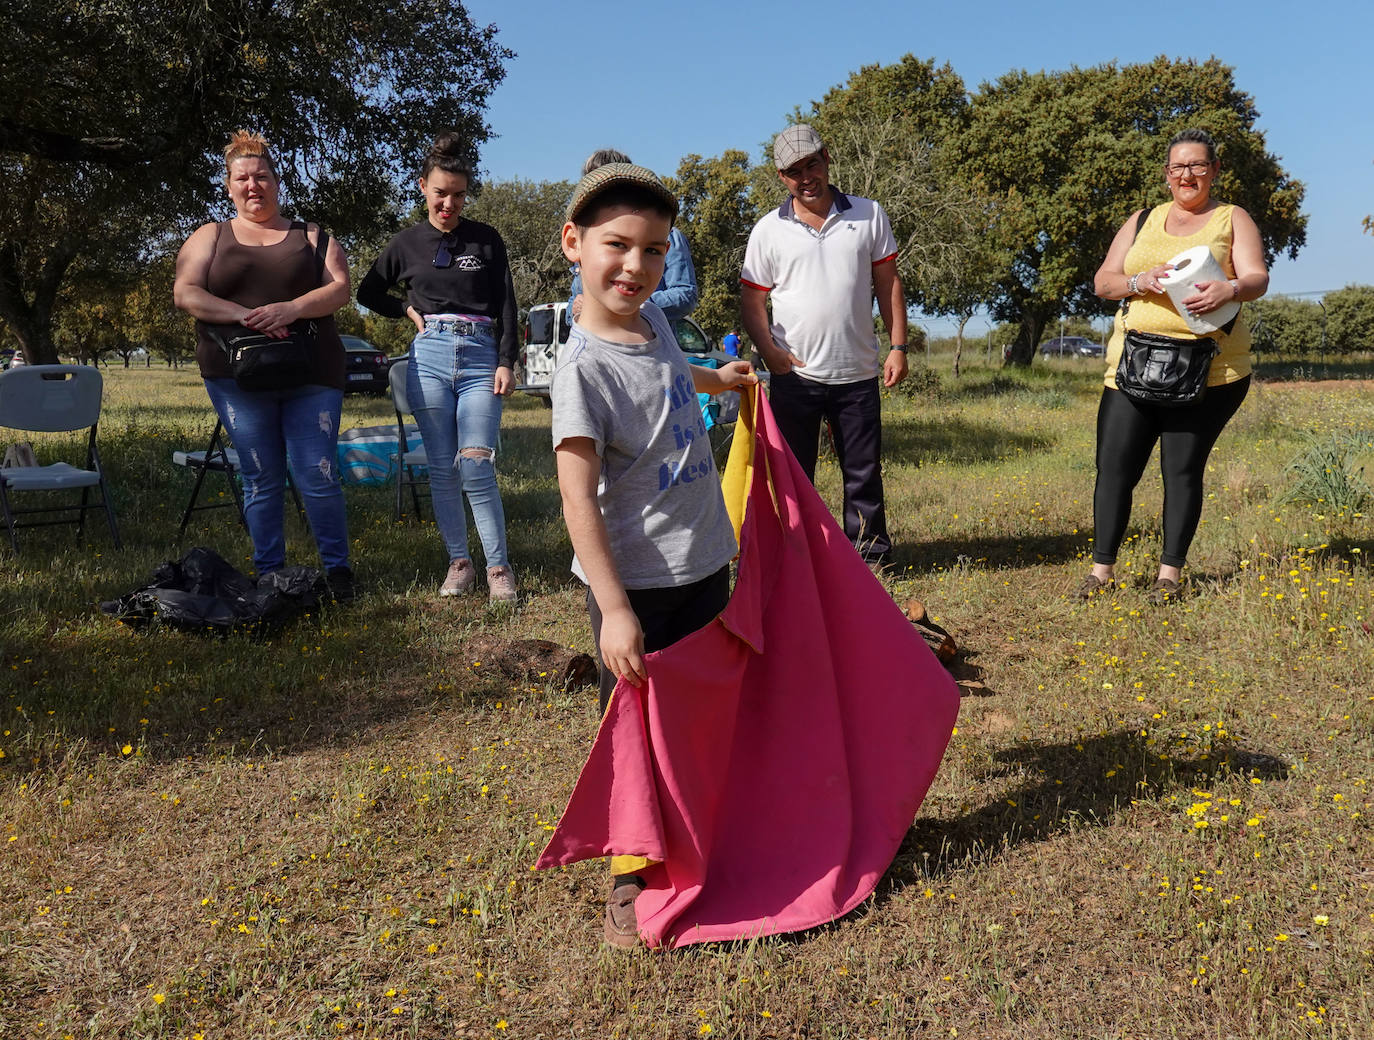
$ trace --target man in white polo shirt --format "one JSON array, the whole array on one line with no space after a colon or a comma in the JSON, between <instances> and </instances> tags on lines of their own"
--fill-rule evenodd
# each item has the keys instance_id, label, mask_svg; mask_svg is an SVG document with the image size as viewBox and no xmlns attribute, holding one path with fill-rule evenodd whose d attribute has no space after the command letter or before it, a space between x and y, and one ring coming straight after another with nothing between
<instances>
[{"instance_id":1,"label":"man in white polo shirt","mask_svg":"<svg viewBox=\"0 0 1374 1040\"><path fill-rule=\"evenodd\" d=\"M809 479L814 480L821 418L829 421L843 478L845 533L871 566L885 566L892 550L885 515L882 477L879 382L890 388L906 377L906 305L896 263L897 249L889 219L878 202L844 194L829 183L830 154L813 128L800 124L786 128L774 141L775 165L790 197L758 222L749 238L741 278L743 324L771 374L770 400L780 430ZM881 360L872 317L874 295L893 348ZM772 323L765 305L772 295Z\"/></svg>"}]
</instances>

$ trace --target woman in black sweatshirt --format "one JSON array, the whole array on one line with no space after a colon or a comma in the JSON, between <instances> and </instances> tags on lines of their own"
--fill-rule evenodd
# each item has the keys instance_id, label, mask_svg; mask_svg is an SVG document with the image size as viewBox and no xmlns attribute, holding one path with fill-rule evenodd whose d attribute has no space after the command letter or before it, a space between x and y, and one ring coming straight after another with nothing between
<instances>
[{"instance_id":1,"label":"woman in black sweatshirt","mask_svg":"<svg viewBox=\"0 0 1374 1040\"><path fill-rule=\"evenodd\" d=\"M428 455L433 508L450 561L440 596L459 596L476 587L476 571L469 553L463 499L465 495L483 546L490 600L512 604L517 598L515 578L507 553L504 512L496 480L495 457L504 397L512 393L518 345L516 300L505 245L495 228L460 217L472 178L458 135L446 133L436 139L422 167L419 183L427 204L427 220L394 236L360 284L357 302L382 316L410 319L418 329L409 354L406 393Z\"/></svg>"}]
</instances>

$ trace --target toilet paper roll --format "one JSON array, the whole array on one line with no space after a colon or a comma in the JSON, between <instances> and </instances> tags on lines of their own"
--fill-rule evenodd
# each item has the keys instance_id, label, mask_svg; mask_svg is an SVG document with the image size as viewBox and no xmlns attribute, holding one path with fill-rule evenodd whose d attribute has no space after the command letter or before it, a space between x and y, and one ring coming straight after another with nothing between
<instances>
[{"instance_id":1,"label":"toilet paper roll","mask_svg":"<svg viewBox=\"0 0 1374 1040\"><path fill-rule=\"evenodd\" d=\"M1201 315L1192 315L1183 304L1184 300L1197 294L1196 284L1200 282L1227 281L1227 276L1206 245L1198 245L1178 254L1169 261L1173 268L1159 279L1176 309L1193 332L1204 335L1217 331L1231 321L1240 310L1240 302L1229 301L1216 309Z\"/></svg>"}]
</instances>

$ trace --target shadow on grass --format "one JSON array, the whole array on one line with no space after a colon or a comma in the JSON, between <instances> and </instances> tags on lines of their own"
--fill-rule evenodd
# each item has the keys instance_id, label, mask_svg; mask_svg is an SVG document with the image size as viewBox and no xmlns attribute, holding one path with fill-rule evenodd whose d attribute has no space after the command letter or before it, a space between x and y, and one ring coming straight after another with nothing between
<instances>
[{"instance_id":1,"label":"shadow on grass","mask_svg":"<svg viewBox=\"0 0 1374 1040\"><path fill-rule=\"evenodd\" d=\"M1308 557L1321 561L1329 559L1339 559L1356 568L1363 568L1374 565L1374 538L1355 539L1342 537L1333 537L1325 547L1308 553Z\"/></svg>"},{"instance_id":2,"label":"shadow on grass","mask_svg":"<svg viewBox=\"0 0 1374 1040\"><path fill-rule=\"evenodd\" d=\"M122 746L133 745L144 762L164 762L208 752L275 755L355 743L369 732L454 703L479 706L511 698L514 685L506 676L466 668L459 640L438 660L418 647L458 628L493 632L484 596L458 606L431 597L401 610L325 605L273 636L204 636L155 627L139 632L106 618L56 637L26 636L7 645L5 663L20 692L2 702L33 728L5 742L10 754L0 765L0 777L62 771L64 760L80 765L92 753L120 759ZM398 666L394 648L417 646L409 664ZM118 683L102 684L100 677L105 670L122 674ZM373 659L368 652L373 646L387 648ZM137 671L142 682L128 680Z\"/></svg>"},{"instance_id":3,"label":"shadow on grass","mask_svg":"<svg viewBox=\"0 0 1374 1040\"><path fill-rule=\"evenodd\" d=\"M120 518L127 550L113 554L97 528L86 551L67 549L56 530L25 548L15 580L0 583L0 618L8 618L0 660L8 682L0 706L23 722L3 745L0 777L51 769L71 754L119 756L126 743L151 762L204 753L207 747L279 753L352 742L370 730L455 702L477 707L511 697L511 681L472 673L454 658L469 632L538 634L542 597L574 585L557 498L534 481L510 495L509 543L527 608L512 619L488 608L484 594L441 601L435 596L447 562L429 504L422 502L426 523L392 522L393 487L351 487L346 490L360 598L347 608L325 607L270 638L202 636L155 628L139 633L97 613L96 604L144 585L156 564L198 545L211 546L244 571L252 545L231 509L195 516L181 545L173 544L186 488L163 485L155 498L172 500ZM289 561L319 565L309 530L291 514L286 521Z\"/></svg>"},{"instance_id":4,"label":"shadow on grass","mask_svg":"<svg viewBox=\"0 0 1374 1040\"><path fill-rule=\"evenodd\" d=\"M1133 728L1067 744L1025 744L997 753L981 781L1027 772L1039 779L1002 793L993 802L953 819L917 819L871 897L840 919L803 931L768 936L768 942L782 946L802 945L845 922L863 918L910 886L988 865L1014 848L1063 834L1077 827L1108 827L1119 809L1133 800L1205 784L1230 775L1251 776L1269 781L1288 779L1288 765L1276 757L1229 746L1194 760L1162 759ZM1114 775L1103 781L1103 762L1116 763Z\"/></svg>"},{"instance_id":5,"label":"shadow on grass","mask_svg":"<svg viewBox=\"0 0 1374 1040\"><path fill-rule=\"evenodd\" d=\"M900 543L893 548L892 567L899 573L909 567L918 573L939 568L948 569L962 562L970 562L986 568L1066 563L1082 557L1090 546L1089 532L981 538L977 537L963 537L956 539L923 539L910 544Z\"/></svg>"},{"instance_id":6,"label":"shadow on grass","mask_svg":"<svg viewBox=\"0 0 1374 1040\"><path fill-rule=\"evenodd\" d=\"M1121 809L1135 800L1207 784L1230 775L1252 776L1267 780L1287 779L1287 763L1273 756L1232 746L1220 747L1194 758L1161 758L1156 747L1148 747L1138 729L1124 730L1062 744L1023 744L995 753L992 765L980 779L990 781L1022 774L1031 778L1023 785L999 792L995 800L954 819L919 818L910 829L879 892L880 901L918 876L935 878L987 864L1015 848L1066 833L1077 827L1108 827Z\"/></svg>"},{"instance_id":7,"label":"shadow on grass","mask_svg":"<svg viewBox=\"0 0 1374 1040\"><path fill-rule=\"evenodd\" d=\"M924 461L938 459L943 462L954 464L988 463L1019 455L1051 451L1056 443L1052 439L993 425L969 423L963 420L929 420L899 417L886 420L883 425L883 452L887 459L919 466Z\"/></svg>"},{"instance_id":8,"label":"shadow on grass","mask_svg":"<svg viewBox=\"0 0 1374 1040\"><path fill-rule=\"evenodd\" d=\"M1330 535L1327 544L1311 549L1302 548L1290 549L1278 559L1285 561L1303 560L1310 564L1322 565L1334 563L1345 567L1354 572L1363 572L1374 566L1374 538L1353 538ZM1219 593L1243 579L1245 571L1233 566L1226 569L1198 570L1190 573L1188 583L1198 590Z\"/></svg>"},{"instance_id":9,"label":"shadow on grass","mask_svg":"<svg viewBox=\"0 0 1374 1040\"><path fill-rule=\"evenodd\" d=\"M1026 373L1019 376L1001 372L983 381L953 382L946 384L945 396L950 400L975 402L995 398L1006 398L1010 402L1018 397L1030 403L1042 401L1047 394L1084 395L1096 396L1101 390L1101 378L1086 380L1083 372L1040 371L1034 374Z\"/></svg>"},{"instance_id":10,"label":"shadow on grass","mask_svg":"<svg viewBox=\"0 0 1374 1040\"><path fill-rule=\"evenodd\" d=\"M979 653L961 647L947 669L959 688L961 697L992 697L998 695L997 691L987 686L985 670L973 661Z\"/></svg>"}]
</instances>

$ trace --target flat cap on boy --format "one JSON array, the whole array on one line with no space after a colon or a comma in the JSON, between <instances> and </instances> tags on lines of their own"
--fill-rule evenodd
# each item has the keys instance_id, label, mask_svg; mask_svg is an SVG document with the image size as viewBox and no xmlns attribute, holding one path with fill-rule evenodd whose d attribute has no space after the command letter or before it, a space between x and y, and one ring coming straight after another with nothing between
<instances>
[{"instance_id":1,"label":"flat cap on boy","mask_svg":"<svg viewBox=\"0 0 1374 1040\"><path fill-rule=\"evenodd\" d=\"M594 198L615 185L630 185L647 190L666 202L675 218L679 208L677 198L650 169L631 163L607 163L584 175L578 183L565 212L566 221L575 223L578 216Z\"/></svg>"}]
</instances>

